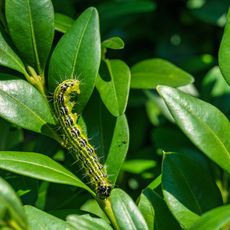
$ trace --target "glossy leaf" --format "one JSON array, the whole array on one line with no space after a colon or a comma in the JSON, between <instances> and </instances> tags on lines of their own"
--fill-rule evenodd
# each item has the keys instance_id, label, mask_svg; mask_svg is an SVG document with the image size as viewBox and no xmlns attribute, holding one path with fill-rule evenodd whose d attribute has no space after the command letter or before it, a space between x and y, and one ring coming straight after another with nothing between
<instances>
[{"instance_id":1,"label":"glossy leaf","mask_svg":"<svg viewBox=\"0 0 230 230\"><path fill-rule=\"evenodd\" d=\"M112 228L105 220L98 218L93 217L88 214L84 214L86 215L71 215L67 216L67 222L72 226L76 228L74 229L81 230L86 230L84 229L91 230L112 230Z\"/></svg>"},{"instance_id":2,"label":"glossy leaf","mask_svg":"<svg viewBox=\"0 0 230 230\"><path fill-rule=\"evenodd\" d=\"M0 176L0 222L10 227L18 227L18 229L28 229L28 225L27 220L25 213L25 211L20 200L19 199L16 194L6 181L4 181Z\"/></svg>"},{"instance_id":3,"label":"glossy leaf","mask_svg":"<svg viewBox=\"0 0 230 230\"><path fill-rule=\"evenodd\" d=\"M162 168L162 185L164 197L169 208L182 227L183 228L187 229L192 226L201 214L222 204L222 200L220 192L217 186L210 175L211 175L211 172L202 167L204 163L200 163L185 155L185 154L169 153L165 154Z\"/></svg>"},{"instance_id":4,"label":"glossy leaf","mask_svg":"<svg viewBox=\"0 0 230 230\"><path fill-rule=\"evenodd\" d=\"M201 217L189 230L207 230L227 229L225 230L229 229L230 215L230 205L226 205L226 206L219 207L208 212L202 215ZM229 224L226 226L224 225Z\"/></svg>"},{"instance_id":5,"label":"glossy leaf","mask_svg":"<svg viewBox=\"0 0 230 230\"><path fill-rule=\"evenodd\" d=\"M193 82L193 78L190 74L179 68L173 64L165 60L156 58L157 59L150 59L142 61L134 65L131 69L131 88L144 89L151 89L155 87L160 84L175 87L177 87L189 84Z\"/></svg>"},{"instance_id":6,"label":"glossy leaf","mask_svg":"<svg viewBox=\"0 0 230 230\"><path fill-rule=\"evenodd\" d=\"M114 213L117 222L121 230L123 229L126 230L135 230L140 229L145 230L149 229L141 213L132 199L123 191L119 189L114 189L113 191L112 189L111 197L112 209Z\"/></svg>"},{"instance_id":7,"label":"glossy leaf","mask_svg":"<svg viewBox=\"0 0 230 230\"><path fill-rule=\"evenodd\" d=\"M150 189L145 189L144 191L143 189L142 195L149 200L154 210L154 214L155 213L153 217L154 219L154 229L157 230L166 230L164 229L176 230L180 229L179 225L178 224L172 215L167 206L165 202L157 193Z\"/></svg>"},{"instance_id":8,"label":"glossy leaf","mask_svg":"<svg viewBox=\"0 0 230 230\"><path fill-rule=\"evenodd\" d=\"M227 16L227 21L224 32L221 42L219 52L219 63L220 69L225 79L230 86L230 69L229 65L230 55L230 11L229 9Z\"/></svg>"},{"instance_id":9,"label":"glossy leaf","mask_svg":"<svg viewBox=\"0 0 230 230\"><path fill-rule=\"evenodd\" d=\"M74 22L74 20L66 15L59 13L55 13L55 30L60 31L58 32L66 33L72 26Z\"/></svg>"},{"instance_id":10,"label":"glossy leaf","mask_svg":"<svg viewBox=\"0 0 230 230\"><path fill-rule=\"evenodd\" d=\"M7 67L20 72L24 74L26 71L23 63L21 60L17 55L11 48L7 43L3 37L1 33L0 34L0 65Z\"/></svg>"},{"instance_id":11,"label":"glossy leaf","mask_svg":"<svg viewBox=\"0 0 230 230\"><path fill-rule=\"evenodd\" d=\"M116 121L111 142L106 161L107 168L110 180L114 185L116 181L127 153L129 144L129 134L128 123L125 115L124 115L117 117Z\"/></svg>"},{"instance_id":12,"label":"glossy leaf","mask_svg":"<svg viewBox=\"0 0 230 230\"><path fill-rule=\"evenodd\" d=\"M38 1L24 0L6 0L5 10L7 23L10 35L16 47L20 54L30 66L34 67L39 73L43 73L52 43L54 34L54 15L53 8L52 4L50 0L42 0Z\"/></svg>"},{"instance_id":13,"label":"glossy leaf","mask_svg":"<svg viewBox=\"0 0 230 230\"><path fill-rule=\"evenodd\" d=\"M124 41L119 37L112 37L110 38L109 38L103 41L102 43L102 47L106 48L115 49L115 50L118 49L123 49L124 47Z\"/></svg>"},{"instance_id":14,"label":"glossy leaf","mask_svg":"<svg viewBox=\"0 0 230 230\"><path fill-rule=\"evenodd\" d=\"M97 153L104 161L107 166L108 175L111 183L115 184L117 178L125 158L128 150L129 142L129 132L127 120L125 115L122 115L116 118L111 115L105 108L100 100L99 95L95 93L87 105L86 109L84 111L83 116L87 125L87 132L92 144L96 147ZM94 115L92 118L92 113Z\"/></svg>"},{"instance_id":15,"label":"glossy leaf","mask_svg":"<svg viewBox=\"0 0 230 230\"><path fill-rule=\"evenodd\" d=\"M38 230L51 229L66 230L68 225L67 224L66 222L58 218L47 213L32 206L26 205L25 208L26 214L29 221L30 230Z\"/></svg>"},{"instance_id":16,"label":"glossy leaf","mask_svg":"<svg viewBox=\"0 0 230 230\"><path fill-rule=\"evenodd\" d=\"M52 127L55 123L55 121L51 113L49 106L47 102L44 98L35 88L25 81L21 79L16 79L9 75L2 75L0 83L0 105L1 109L0 112L0 116L12 123L13 123L23 128L31 130L39 133L43 133L52 137L58 140L57 134Z\"/></svg>"},{"instance_id":17,"label":"glossy leaf","mask_svg":"<svg viewBox=\"0 0 230 230\"><path fill-rule=\"evenodd\" d=\"M22 152L4 151L0 151L0 168L6 170L23 175L43 180L56 183L72 185L78 187L88 190L91 194L95 195L90 189L73 174L62 166L50 158L42 154L30 152Z\"/></svg>"},{"instance_id":18,"label":"glossy leaf","mask_svg":"<svg viewBox=\"0 0 230 230\"><path fill-rule=\"evenodd\" d=\"M230 125L228 119L215 107L201 100L197 99L182 92L176 89L165 86L158 87L158 91L163 98L177 124L196 146L202 150L205 154L222 168L229 172L230 172L230 131L229 133Z\"/></svg>"},{"instance_id":19,"label":"glossy leaf","mask_svg":"<svg viewBox=\"0 0 230 230\"><path fill-rule=\"evenodd\" d=\"M138 204L138 207L142 214L148 226L148 229L152 229L152 230L154 229L154 225L155 213L154 209L151 203L147 197L142 193L140 196Z\"/></svg>"},{"instance_id":20,"label":"glossy leaf","mask_svg":"<svg viewBox=\"0 0 230 230\"><path fill-rule=\"evenodd\" d=\"M95 83L95 81L99 68L101 51L100 42L99 25L98 14L95 8L89 8L83 12L66 34L65 33L58 43L54 51L50 61L49 72L49 88L53 91L57 84L61 82L66 79L70 79L75 78L79 79L81 83L80 87L81 93L78 99L79 103L78 110L80 113L87 102L89 98L92 93Z\"/></svg>"},{"instance_id":21,"label":"glossy leaf","mask_svg":"<svg viewBox=\"0 0 230 230\"><path fill-rule=\"evenodd\" d=\"M98 76L96 83L97 90L98 90L102 100L105 105L112 115L117 116L122 115L125 111L127 104L129 94L130 82L130 72L129 68L123 61L119 60L106 60L105 62L107 70L100 73L102 77ZM106 75L110 80L108 81L104 80Z\"/></svg>"}]
</instances>

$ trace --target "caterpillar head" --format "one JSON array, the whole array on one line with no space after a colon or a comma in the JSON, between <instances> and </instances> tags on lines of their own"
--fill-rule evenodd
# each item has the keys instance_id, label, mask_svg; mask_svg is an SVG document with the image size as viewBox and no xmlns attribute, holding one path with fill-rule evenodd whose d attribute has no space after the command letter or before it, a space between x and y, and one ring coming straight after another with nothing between
<instances>
[{"instance_id":1,"label":"caterpillar head","mask_svg":"<svg viewBox=\"0 0 230 230\"><path fill-rule=\"evenodd\" d=\"M109 185L102 185L98 186L97 192L97 196L101 199L104 199L110 196L111 188L111 186Z\"/></svg>"}]
</instances>

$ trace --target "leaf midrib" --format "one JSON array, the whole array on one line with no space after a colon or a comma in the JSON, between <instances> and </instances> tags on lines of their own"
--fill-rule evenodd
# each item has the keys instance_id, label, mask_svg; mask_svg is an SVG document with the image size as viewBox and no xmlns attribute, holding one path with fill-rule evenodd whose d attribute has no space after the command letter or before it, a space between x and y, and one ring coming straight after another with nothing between
<instances>
[{"instance_id":1,"label":"leaf midrib","mask_svg":"<svg viewBox=\"0 0 230 230\"><path fill-rule=\"evenodd\" d=\"M84 35L89 23L93 12L91 10L91 13L88 18L87 23L86 23L84 28L82 30L80 36L79 41L76 47L75 52L76 50L73 61L72 70L70 73L71 73L70 77L73 77L74 75L75 69L77 61L77 59L79 52L80 48Z\"/></svg>"}]
</instances>

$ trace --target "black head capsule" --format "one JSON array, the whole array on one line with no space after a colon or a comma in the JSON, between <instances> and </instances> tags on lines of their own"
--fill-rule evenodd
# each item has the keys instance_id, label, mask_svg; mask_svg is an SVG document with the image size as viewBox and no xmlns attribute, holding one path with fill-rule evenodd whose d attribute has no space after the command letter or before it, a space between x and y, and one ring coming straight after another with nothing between
<instances>
[{"instance_id":1,"label":"black head capsule","mask_svg":"<svg viewBox=\"0 0 230 230\"><path fill-rule=\"evenodd\" d=\"M105 199L110 196L110 194L112 187L109 185L102 185L98 186L97 192L97 196L101 199Z\"/></svg>"}]
</instances>

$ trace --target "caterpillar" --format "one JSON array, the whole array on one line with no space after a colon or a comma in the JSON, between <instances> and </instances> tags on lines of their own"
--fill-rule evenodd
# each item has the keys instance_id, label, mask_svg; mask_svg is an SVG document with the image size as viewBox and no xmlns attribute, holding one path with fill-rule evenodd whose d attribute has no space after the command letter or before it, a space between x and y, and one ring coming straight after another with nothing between
<instances>
[{"instance_id":1,"label":"caterpillar","mask_svg":"<svg viewBox=\"0 0 230 230\"><path fill-rule=\"evenodd\" d=\"M60 131L63 142L63 147L65 148L75 156L82 166L89 181L91 186L95 190L96 194L99 199L104 199L109 197L112 188L108 178L106 170L100 162L95 150L89 142L87 137L83 133L81 127L77 123L78 118L78 114L73 111L75 107L76 103L74 99L76 96L80 94L80 81L75 79L70 79L64 81L57 86L54 92L54 112L61 127Z\"/></svg>"}]
</instances>

